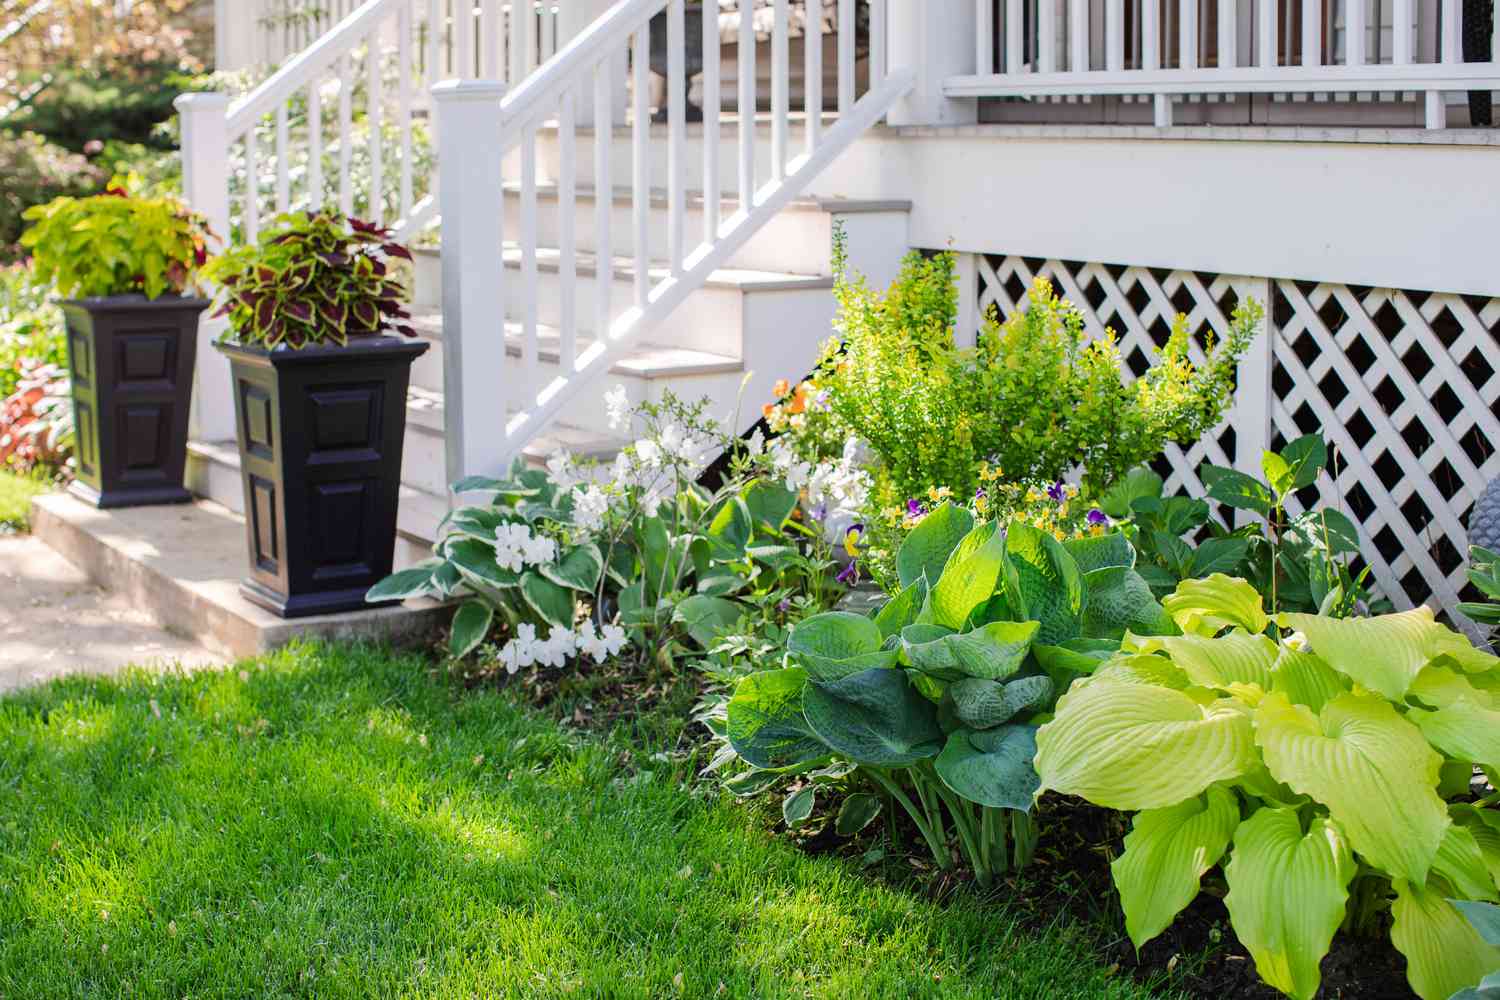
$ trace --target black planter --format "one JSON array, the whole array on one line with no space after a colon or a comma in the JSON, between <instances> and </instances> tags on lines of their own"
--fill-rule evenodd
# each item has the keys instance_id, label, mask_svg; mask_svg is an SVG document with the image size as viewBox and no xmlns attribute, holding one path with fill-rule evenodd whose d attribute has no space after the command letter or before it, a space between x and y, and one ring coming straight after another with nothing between
<instances>
[{"instance_id":1,"label":"black planter","mask_svg":"<svg viewBox=\"0 0 1500 1000\"><path fill-rule=\"evenodd\" d=\"M216 345L230 359L244 492L250 573L240 591L249 600L287 619L366 608L365 592L392 570L410 365L429 347L423 342L384 336L352 339L347 346L266 349L226 343Z\"/></svg>"},{"instance_id":2,"label":"black planter","mask_svg":"<svg viewBox=\"0 0 1500 1000\"><path fill-rule=\"evenodd\" d=\"M74 494L99 508L107 508L188 502L191 498L183 483L194 366L200 313L211 303L204 299L172 296L149 300L141 294L62 301L76 426Z\"/></svg>"}]
</instances>

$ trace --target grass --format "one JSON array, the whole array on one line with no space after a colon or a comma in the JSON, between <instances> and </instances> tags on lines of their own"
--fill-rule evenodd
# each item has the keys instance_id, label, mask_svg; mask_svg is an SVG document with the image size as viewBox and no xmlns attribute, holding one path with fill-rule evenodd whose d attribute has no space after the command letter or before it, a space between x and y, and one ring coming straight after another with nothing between
<instances>
[{"instance_id":1,"label":"grass","mask_svg":"<svg viewBox=\"0 0 1500 1000\"><path fill-rule=\"evenodd\" d=\"M23 532L29 530L29 512L32 498L52 488L45 482L20 476L0 470L0 534L8 532Z\"/></svg>"},{"instance_id":2,"label":"grass","mask_svg":"<svg viewBox=\"0 0 1500 1000\"><path fill-rule=\"evenodd\" d=\"M983 903L962 892L942 906L862 872L846 859L805 854L744 806L677 779L670 759L616 737L578 736L494 693L464 693L429 676L422 661L360 648L305 646L226 672L67 679L0 699L0 997L957 997L1133 1000L1161 995L1100 967L1088 932L1073 926L1022 927L1002 900Z\"/></svg>"}]
</instances>

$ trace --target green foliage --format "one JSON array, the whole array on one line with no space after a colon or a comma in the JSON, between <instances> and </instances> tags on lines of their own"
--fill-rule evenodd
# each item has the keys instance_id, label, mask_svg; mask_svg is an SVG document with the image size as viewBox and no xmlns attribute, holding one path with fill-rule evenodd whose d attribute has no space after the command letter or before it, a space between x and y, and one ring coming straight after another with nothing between
<instances>
[{"instance_id":1,"label":"green foliage","mask_svg":"<svg viewBox=\"0 0 1500 1000\"><path fill-rule=\"evenodd\" d=\"M207 262L207 223L174 198L133 196L129 192L129 178L112 179L105 194L82 198L62 197L27 210L23 216L33 224L22 238L22 244L33 252L34 280L43 285L53 285L63 297L100 297L142 292L151 299L169 293L180 294L192 287L195 272Z\"/></svg>"},{"instance_id":2,"label":"green foliage","mask_svg":"<svg viewBox=\"0 0 1500 1000\"><path fill-rule=\"evenodd\" d=\"M951 867L947 829L951 822L967 862L986 885L996 873L1027 864L1037 835L1028 814L1039 781L1033 768L1035 728L1049 710L1056 692L1076 675L1076 659L1091 669L1101 651L1114 651L1128 631L1176 631L1133 568L1134 552L1124 538L1109 535L1064 543L1022 521L973 523L969 513L947 504L936 509L908 538L897 560L905 588L869 617L839 611L806 618L790 629L782 667L743 678L727 706L724 728L729 743L752 770L730 780L735 788L756 792L787 777L802 780L831 766L843 767L842 777L865 783L910 815L940 867ZM836 825L855 833L873 818L872 805L862 798Z\"/></svg>"},{"instance_id":3,"label":"green foliage","mask_svg":"<svg viewBox=\"0 0 1500 1000\"><path fill-rule=\"evenodd\" d=\"M1220 575L1183 584L1164 604L1185 635L1126 635L1120 650L1073 683L1037 734L1039 786L1137 814L1125 851L1113 868L1131 938L1138 948L1161 932L1197 893L1203 873L1222 864L1232 925L1264 980L1290 997L1312 998L1320 983L1319 963L1337 929L1371 934L1390 908L1392 942L1406 957L1409 983L1422 1000L1441 1000L1500 967L1500 950L1477 939L1449 900L1500 902L1500 813L1471 794L1468 780L1477 765L1493 778L1500 764L1500 661L1436 621L1428 608L1358 620L1285 612L1271 618L1250 583ZM1277 496L1293 487L1294 465L1270 477Z\"/></svg>"},{"instance_id":4,"label":"green foliage","mask_svg":"<svg viewBox=\"0 0 1500 1000\"><path fill-rule=\"evenodd\" d=\"M1263 458L1264 481L1229 468L1205 464L1198 471L1209 499L1261 518L1233 529L1213 518L1208 500L1184 496L1162 497L1163 479L1145 467L1129 471L1101 500L1101 508L1111 517L1128 520L1125 531L1140 555L1139 569L1159 598L1173 591L1180 582L1219 573L1245 578L1269 598L1271 611L1303 611L1342 615L1390 608L1368 589L1369 568L1355 573L1351 565L1360 553L1358 529L1346 515L1333 508L1314 508L1292 517L1286 509L1287 496L1316 482L1329 460L1323 438L1310 434L1289 443L1281 453L1266 452ZM1198 544L1190 540L1206 528L1211 536Z\"/></svg>"},{"instance_id":5,"label":"green foliage","mask_svg":"<svg viewBox=\"0 0 1500 1000\"><path fill-rule=\"evenodd\" d=\"M1095 496L1130 468L1156 456L1168 441L1190 442L1217 423L1232 392L1235 364L1257 330L1264 311L1252 301L1242 302L1222 343L1208 346L1208 362L1200 368L1188 361L1189 331L1181 315L1152 367L1132 384L1121 381L1122 361L1112 333L1089 342L1081 314L1039 279L1030 291L1027 308L1001 321L991 315L974 349L956 349L952 337L957 305L953 254L908 255L894 284L883 294L869 288L862 276L850 276L841 234L834 249L840 345L831 344L817 378L835 415L874 450L894 496L920 497L931 487L946 486L963 498L975 494L984 462L998 467L1009 481L1056 481L1075 466L1083 465L1085 493Z\"/></svg>"},{"instance_id":6,"label":"green foliage","mask_svg":"<svg viewBox=\"0 0 1500 1000\"><path fill-rule=\"evenodd\" d=\"M0 174L5 180L0 186L0 263L21 254L19 243L24 227L23 214L32 206L44 204L62 196L83 197L103 189L107 176L86 158L47 141L43 136L28 132L0 131Z\"/></svg>"},{"instance_id":7,"label":"green foliage","mask_svg":"<svg viewBox=\"0 0 1500 1000\"><path fill-rule=\"evenodd\" d=\"M408 249L392 240L390 231L371 223L326 212L313 215L299 213L280 216L262 233L256 245L237 247L219 256L204 269L205 277L222 287L222 304L216 315L227 315L233 335L240 343L268 347L287 346L296 348L333 343L344 345L350 337L372 336L391 331L414 337L416 332L400 321L410 318L403 305L406 290L391 262L411 259Z\"/></svg>"},{"instance_id":8,"label":"green foliage","mask_svg":"<svg viewBox=\"0 0 1500 1000\"><path fill-rule=\"evenodd\" d=\"M1463 602L1458 605L1458 611L1480 625L1495 626L1500 625L1500 555L1481 547L1475 546L1470 548L1470 567L1467 573L1469 580L1489 600L1477 602Z\"/></svg>"},{"instance_id":9,"label":"green foliage","mask_svg":"<svg viewBox=\"0 0 1500 1000\"><path fill-rule=\"evenodd\" d=\"M143 64L128 73L117 70L62 70L54 74L54 80L12 120L16 128L46 136L48 140L74 152L84 152L91 144L118 141L162 149L167 148L156 126L177 114L172 103L179 94L201 88L200 78L181 73L175 66Z\"/></svg>"},{"instance_id":10,"label":"green foliage","mask_svg":"<svg viewBox=\"0 0 1500 1000\"><path fill-rule=\"evenodd\" d=\"M22 376L22 365L48 364L62 366L66 363L65 332L61 312L46 302L49 290L36 284L28 267L19 264L6 267L0 265L0 399L15 393Z\"/></svg>"}]
</instances>

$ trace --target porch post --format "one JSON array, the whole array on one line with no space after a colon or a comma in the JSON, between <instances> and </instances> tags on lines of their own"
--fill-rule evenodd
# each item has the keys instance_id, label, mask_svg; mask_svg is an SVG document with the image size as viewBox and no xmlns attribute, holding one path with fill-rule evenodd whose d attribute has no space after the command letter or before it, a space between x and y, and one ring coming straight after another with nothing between
<instances>
[{"instance_id":1,"label":"porch post","mask_svg":"<svg viewBox=\"0 0 1500 1000\"><path fill-rule=\"evenodd\" d=\"M227 249L231 236L230 227L227 114L230 102L228 95L213 93L182 94L173 101L181 120L182 181L184 200L194 211L204 216L220 243L210 250ZM223 319L212 319L207 311L200 320L190 434L195 441L229 441L235 438L234 410L228 361L211 346L228 324Z\"/></svg>"},{"instance_id":2,"label":"porch post","mask_svg":"<svg viewBox=\"0 0 1500 1000\"><path fill-rule=\"evenodd\" d=\"M504 209L501 179L504 156L501 103L507 87L501 82L449 80L432 89L438 119L441 238L446 468L449 484L470 475L498 475L504 473L508 382L504 332L505 308L505 270L502 255Z\"/></svg>"},{"instance_id":3,"label":"porch post","mask_svg":"<svg viewBox=\"0 0 1500 1000\"><path fill-rule=\"evenodd\" d=\"M946 0L938 4L927 0L888 0L889 24L887 33L890 69L911 68L916 71L916 86L909 95L893 107L886 120L892 125L959 125L977 123L978 101L952 101L942 95L942 82L950 76L974 74L977 68L976 35L979 26L978 6L994 0Z\"/></svg>"},{"instance_id":4,"label":"porch post","mask_svg":"<svg viewBox=\"0 0 1500 1000\"><path fill-rule=\"evenodd\" d=\"M214 0L215 70L222 72L243 70L257 63L261 57L256 44L261 32L257 22L261 5L251 0Z\"/></svg>"},{"instance_id":5,"label":"porch post","mask_svg":"<svg viewBox=\"0 0 1500 1000\"><path fill-rule=\"evenodd\" d=\"M615 5L616 0L560 0L557 30L557 47L559 52L586 30L591 24ZM612 118L616 125L625 125L627 104L627 67L623 51L616 59L615 75L616 85L612 91L614 104ZM591 124L594 115L592 88L584 87L579 89L576 99L576 121Z\"/></svg>"}]
</instances>

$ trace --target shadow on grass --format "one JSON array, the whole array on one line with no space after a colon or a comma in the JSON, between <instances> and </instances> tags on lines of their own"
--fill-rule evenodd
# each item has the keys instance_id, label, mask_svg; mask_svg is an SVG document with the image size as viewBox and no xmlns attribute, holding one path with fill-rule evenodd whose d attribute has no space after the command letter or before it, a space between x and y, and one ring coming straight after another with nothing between
<instances>
[{"instance_id":1,"label":"shadow on grass","mask_svg":"<svg viewBox=\"0 0 1500 1000\"><path fill-rule=\"evenodd\" d=\"M622 744L572 735L492 694L461 694L428 678L423 662L370 649L308 646L227 672L62 681L0 700L0 996L596 996L1137 998L1156 994L1099 968L1085 934L1063 927L1022 931L1002 906L961 899L944 908L872 880L834 858L811 858L757 824L744 809L623 768Z\"/></svg>"}]
</instances>

